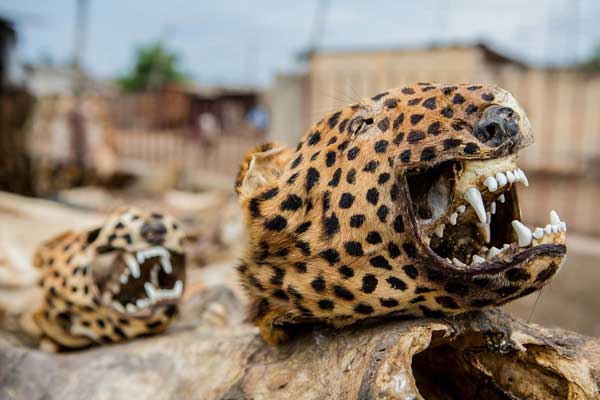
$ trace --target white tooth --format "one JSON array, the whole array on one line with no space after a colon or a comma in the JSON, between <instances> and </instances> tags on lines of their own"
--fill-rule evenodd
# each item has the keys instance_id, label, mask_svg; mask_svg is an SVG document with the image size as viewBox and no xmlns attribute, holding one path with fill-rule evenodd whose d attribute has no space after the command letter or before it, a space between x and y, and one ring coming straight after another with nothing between
<instances>
[{"instance_id":1,"label":"white tooth","mask_svg":"<svg viewBox=\"0 0 600 400\"><path fill-rule=\"evenodd\" d=\"M143 299L138 299L136 302L137 307L140 309L142 309L146 307L146 301Z\"/></svg>"},{"instance_id":2,"label":"white tooth","mask_svg":"<svg viewBox=\"0 0 600 400\"><path fill-rule=\"evenodd\" d=\"M182 296L181 295L183 291L183 282L179 280L175 282L174 291L176 297Z\"/></svg>"},{"instance_id":3,"label":"white tooth","mask_svg":"<svg viewBox=\"0 0 600 400\"><path fill-rule=\"evenodd\" d=\"M504 244L502 250L508 249L510 246L509 244Z\"/></svg>"},{"instance_id":4,"label":"white tooth","mask_svg":"<svg viewBox=\"0 0 600 400\"><path fill-rule=\"evenodd\" d=\"M561 223L560 219L556 211L552 210L550 213L550 221L552 225L556 225Z\"/></svg>"},{"instance_id":5,"label":"white tooth","mask_svg":"<svg viewBox=\"0 0 600 400\"><path fill-rule=\"evenodd\" d=\"M125 309L121 303L117 301L113 301L112 303L113 307L114 308L118 311L122 313L126 312L125 311Z\"/></svg>"},{"instance_id":6,"label":"white tooth","mask_svg":"<svg viewBox=\"0 0 600 400\"><path fill-rule=\"evenodd\" d=\"M126 310L131 313L136 312L138 310L136 306L134 304L130 303L129 302L126 306Z\"/></svg>"},{"instance_id":7,"label":"white tooth","mask_svg":"<svg viewBox=\"0 0 600 400\"><path fill-rule=\"evenodd\" d=\"M516 179L515 178L514 174L511 171L507 171L506 174L507 179L509 183L514 183Z\"/></svg>"},{"instance_id":8,"label":"white tooth","mask_svg":"<svg viewBox=\"0 0 600 400\"><path fill-rule=\"evenodd\" d=\"M157 293L156 289L151 283L147 282L145 283L144 284L144 288L148 297L151 299L153 299L155 298Z\"/></svg>"},{"instance_id":9,"label":"white tooth","mask_svg":"<svg viewBox=\"0 0 600 400\"><path fill-rule=\"evenodd\" d=\"M166 257L165 255L161 256L161 265L166 274L170 274L172 271L172 266L170 260L170 258L167 253Z\"/></svg>"},{"instance_id":10,"label":"white tooth","mask_svg":"<svg viewBox=\"0 0 600 400\"><path fill-rule=\"evenodd\" d=\"M487 187L490 192L495 192L498 188L498 184L496 180L493 176L490 176L486 178L483 183Z\"/></svg>"},{"instance_id":11,"label":"white tooth","mask_svg":"<svg viewBox=\"0 0 600 400\"><path fill-rule=\"evenodd\" d=\"M478 255L473 255L472 260L472 261L471 265L475 264L479 264L486 261L485 258L482 257Z\"/></svg>"},{"instance_id":12,"label":"white tooth","mask_svg":"<svg viewBox=\"0 0 600 400\"><path fill-rule=\"evenodd\" d=\"M539 227L537 227L534 231L532 235L534 238L539 240L540 239L544 236L544 229Z\"/></svg>"},{"instance_id":13,"label":"white tooth","mask_svg":"<svg viewBox=\"0 0 600 400\"><path fill-rule=\"evenodd\" d=\"M445 261L449 263L449 264L453 264L453 261L451 259L447 258L445 258Z\"/></svg>"},{"instance_id":14,"label":"white tooth","mask_svg":"<svg viewBox=\"0 0 600 400\"><path fill-rule=\"evenodd\" d=\"M507 178L505 174L501 172L498 172L495 177L499 187L502 187L506 185L507 183Z\"/></svg>"},{"instance_id":15,"label":"white tooth","mask_svg":"<svg viewBox=\"0 0 600 400\"><path fill-rule=\"evenodd\" d=\"M131 272L132 276L136 279L140 277L140 269L138 264L135 258L129 253L125 253L125 260L127 265Z\"/></svg>"},{"instance_id":16,"label":"white tooth","mask_svg":"<svg viewBox=\"0 0 600 400\"><path fill-rule=\"evenodd\" d=\"M498 199L501 203L505 203L505 196L506 195L502 194L498 197Z\"/></svg>"},{"instance_id":17,"label":"white tooth","mask_svg":"<svg viewBox=\"0 0 600 400\"><path fill-rule=\"evenodd\" d=\"M123 273L122 275L121 273L120 280L119 278L121 284L126 284L128 282L128 278L127 274Z\"/></svg>"},{"instance_id":18,"label":"white tooth","mask_svg":"<svg viewBox=\"0 0 600 400\"><path fill-rule=\"evenodd\" d=\"M519 221L517 220L512 221L512 225L518 237L518 243L520 247L526 247L530 245L532 240L532 234L529 228L528 228Z\"/></svg>"},{"instance_id":19,"label":"white tooth","mask_svg":"<svg viewBox=\"0 0 600 400\"><path fill-rule=\"evenodd\" d=\"M552 226L549 224L547 224L544 229L545 233L547 234L551 234L552 232Z\"/></svg>"},{"instance_id":20,"label":"white tooth","mask_svg":"<svg viewBox=\"0 0 600 400\"><path fill-rule=\"evenodd\" d=\"M494 257L500 253L501 251L501 250L493 246L489 251L488 256L487 255L488 260Z\"/></svg>"},{"instance_id":21,"label":"white tooth","mask_svg":"<svg viewBox=\"0 0 600 400\"><path fill-rule=\"evenodd\" d=\"M481 234L483 238L486 243L489 243L491 238L490 227L490 225L488 224L484 224L478 223L476 224L478 228L478 229Z\"/></svg>"},{"instance_id":22,"label":"white tooth","mask_svg":"<svg viewBox=\"0 0 600 400\"><path fill-rule=\"evenodd\" d=\"M465 194L465 198L470 204L474 209L481 223L486 223L486 213L483 201L481 195L480 191L476 188L469 188Z\"/></svg>"},{"instance_id":23,"label":"white tooth","mask_svg":"<svg viewBox=\"0 0 600 400\"><path fill-rule=\"evenodd\" d=\"M466 207L465 205L461 205L459 206L458 206L456 210L457 212L462 214L463 213L466 211Z\"/></svg>"},{"instance_id":24,"label":"white tooth","mask_svg":"<svg viewBox=\"0 0 600 400\"><path fill-rule=\"evenodd\" d=\"M461 261L455 257L452 260L454 264L460 267L466 267L468 266Z\"/></svg>"},{"instance_id":25,"label":"white tooth","mask_svg":"<svg viewBox=\"0 0 600 400\"><path fill-rule=\"evenodd\" d=\"M551 228L551 232L554 233L554 234L559 232L559 225L552 225Z\"/></svg>"},{"instance_id":26,"label":"white tooth","mask_svg":"<svg viewBox=\"0 0 600 400\"><path fill-rule=\"evenodd\" d=\"M449 221L451 224L452 225L456 225L458 216L459 215L455 212L449 216Z\"/></svg>"},{"instance_id":27,"label":"white tooth","mask_svg":"<svg viewBox=\"0 0 600 400\"><path fill-rule=\"evenodd\" d=\"M137 260L140 264L144 262L145 260L145 255L144 251L138 251L136 254Z\"/></svg>"},{"instance_id":28,"label":"white tooth","mask_svg":"<svg viewBox=\"0 0 600 400\"><path fill-rule=\"evenodd\" d=\"M528 179L527 178L525 174L521 169L517 169L518 175L519 173L520 180L524 185L524 186L528 187L529 185Z\"/></svg>"},{"instance_id":29,"label":"white tooth","mask_svg":"<svg viewBox=\"0 0 600 400\"><path fill-rule=\"evenodd\" d=\"M516 169L512 171L513 174L515 178L515 182L519 182L521 179L521 177L519 173L518 174L518 169Z\"/></svg>"},{"instance_id":30,"label":"white tooth","mask_svg":"<svg viewBox=\"0 0 600 400\"><path fill-rule=\"evenodd\" d=\"M494 202L492 202L490 208L491 214L495 214L496 212L496 203Z\"/></svg>"},{"instance_id":31,"label":"white tooth","mask_svg":"<svg viewBox=\"0 0 600 400\"><path fill-rule=\"evenodd\" d=\"M444 228L445 228L445 224L440 224L436 229L435 234L440 238L444 237L443 236Z\"/></svg>"},{"instance_id":32,"label":"white tooth","mask_svg":"<svg viewBox=\"0 0 600 400\"><path fill-rule=\"evenodd\" d=\"M562 231L565 232L567 231L566 222L562 221L561 220L560 224Z\"/></svg>"}]
</instances>

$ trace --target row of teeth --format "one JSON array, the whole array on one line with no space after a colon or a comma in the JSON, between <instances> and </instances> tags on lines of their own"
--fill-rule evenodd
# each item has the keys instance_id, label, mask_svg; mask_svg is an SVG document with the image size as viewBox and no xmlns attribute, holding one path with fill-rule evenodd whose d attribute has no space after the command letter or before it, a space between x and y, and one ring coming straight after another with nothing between
<instances>
[{"instance_id":1,"label":"row of teeth","mask_svg":"<svg viewBox=\"0 0 600 400\"><path fill-rule=\"evenodd\" d=\"M505 186L516 182L520 182L527 187L529 184L528 180L524 172L520 169L516 169L513 171L499 172L493 176L489 176L484 179L483 183L487 187L488 191L492 193ZM477 187L471 187L465 192L464 197L467 202L473 207L479 219L481 224L485 224L489 225L490 219L486 212L481 193ZM495 214L496 203L492 201L490 213ZM498 197L500 202L504 203L505 199L503 194Z\"/></svg>"},{"instance_id":2,"label":"row of teeth","mask_svg":"<svg viewBox=\"0 0 600 400\"><path fill-rule=\"evenodd\" d=\"M159 257L159 264L153 266L150 272L150 282L145 282L144 287L149 298L139 299L134 302L123 304L116 300L112 300L112 295L118 293L120 288L117 283L112 289L113 294L106 291L104 300L111 303L116 310L123 313L126 312L133 313L152 305L163 299L177 298L181 295L183 287L183 283L178 280L172 289L165 290L157 288L159 282L158 280L159 268L162 268L165 273L170 274L173 270L168 250L162 247L153 247L151 248L138 251L135 256L129 253L124 254L124 258L127 268L122 273L119 278L120 285L124 285L128 283L130 275L135 279L140 278L141 274L140 264L143 264L145 260L150 258Z\"/></svg>"},{"instance_id":3,"label":"row of teeth","mask_svg":"<svg viewBox=\"0 0 600 400\"><path fill-rule=\"evenodd\" d=\"M566 223L560 219L555 210L550 211L550 223L543 228L537 227L533 232L518 220L513 221L512 225L518 237L518 245L521 247L528 247L533 243L534 246L538 244L551 242L554 234L559 234L567 231ZM480 254L473 254L470 265L476 265L488 261L510 247L510 244L504 244L501 250L493 246L489 249L484 246L480 249ZM459 267L467 267L467 264L455 257L452 259L446 258L446 261Z\"/></svg>"},{"instance_id":4,"label":"row of teeth","mask_svg":"<svg viewBox=\"0 0 600 400\"><path fill-rule=\"evenodd\" d=\"M177 279L172 289L162 289L158 288L149 282L144 283L144 288L148 297L136 300L136 303L127 303L125 306L118 301L112 301L113 308L122 313L126 312L133 313L153 305L165 299L178 299L181 295L183 291L183 282Z\"/></svg>"}]
</instances>

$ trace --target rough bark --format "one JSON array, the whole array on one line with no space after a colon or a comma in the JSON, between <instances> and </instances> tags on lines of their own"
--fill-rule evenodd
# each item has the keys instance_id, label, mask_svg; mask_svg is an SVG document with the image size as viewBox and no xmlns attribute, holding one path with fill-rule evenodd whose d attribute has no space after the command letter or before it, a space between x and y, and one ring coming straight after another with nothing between
<instances>
[{"instance_id":1,"label":"rough bark","mask_svg":"<svg viewBox=\"0 0 600 400\"><path fill-rule=\"evenodd\" d=\"M285 346L273 349L264 344L253 327L243 322L243 306L227 288L207 289L186 301L179 321L165 335L137 340L129 343L58 355L31 350L5 338L0 340L0 399L319 399L335 398L344 399L516 399L600 399L600 341L561 330L551 330L517 320L497 310L473 313L448 321L426 320L384 322L337 331L324 328L308 328Z\"/></svg>"}]
</instances>

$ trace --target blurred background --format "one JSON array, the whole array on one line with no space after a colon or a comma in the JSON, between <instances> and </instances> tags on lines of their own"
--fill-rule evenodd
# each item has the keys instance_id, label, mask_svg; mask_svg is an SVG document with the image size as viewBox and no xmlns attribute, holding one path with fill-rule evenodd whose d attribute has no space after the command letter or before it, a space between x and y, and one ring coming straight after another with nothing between
<instances>
[{"instance_id":1,"label":"blurred background","mask_svg":"<svg viewBox=\"0 0 600 400\"><path fill-rule=\"evenodd\" d=\"M531 186L521 192L521 203L528 226L545 226L552 208L568 223L569 258L560 275L545 289L506 307L521 317L550 326L559 326L590 335L600 336L600 206L600 23L600 4L595 0L528 0L483 1L467 0L377 1L315 0L299 2L274 1L164 2L100 0L65 0L46 2L30 0L0 0L0 316L25 312L36 302L35 275L29 261L37 243L64 229L86 227L102 221L103 214L120 204L129 203L170 211L184 221L190 236L192 290L224 282L236 285L232 265L243 243L240 215L231 187L239 162L248 148L269 139L294 145L305 130L330 110L391 88L418 81L493 83L510 90L526 109L536 131L536 143L522 153L520 165L527 173Z\"/></svg>"}]
</instances>

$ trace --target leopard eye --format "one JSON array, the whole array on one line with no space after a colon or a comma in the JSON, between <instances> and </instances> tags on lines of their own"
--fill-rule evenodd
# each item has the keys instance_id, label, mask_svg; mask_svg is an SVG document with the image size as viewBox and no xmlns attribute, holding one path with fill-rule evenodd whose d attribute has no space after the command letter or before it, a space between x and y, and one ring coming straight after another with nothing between
<instances>
[{"instance_id":1,"label":"leopard eye","mask_svg":"<svg viewBox=\"0 0 600 400\"><path fill-rule=\"evenodd\" d=\"M356 118L352 123L351 129L350 129L352 136L353 137L360 134L364 133L368 128L368 127L374 123L373 118Z\"/></svg>"}]
</instances>

